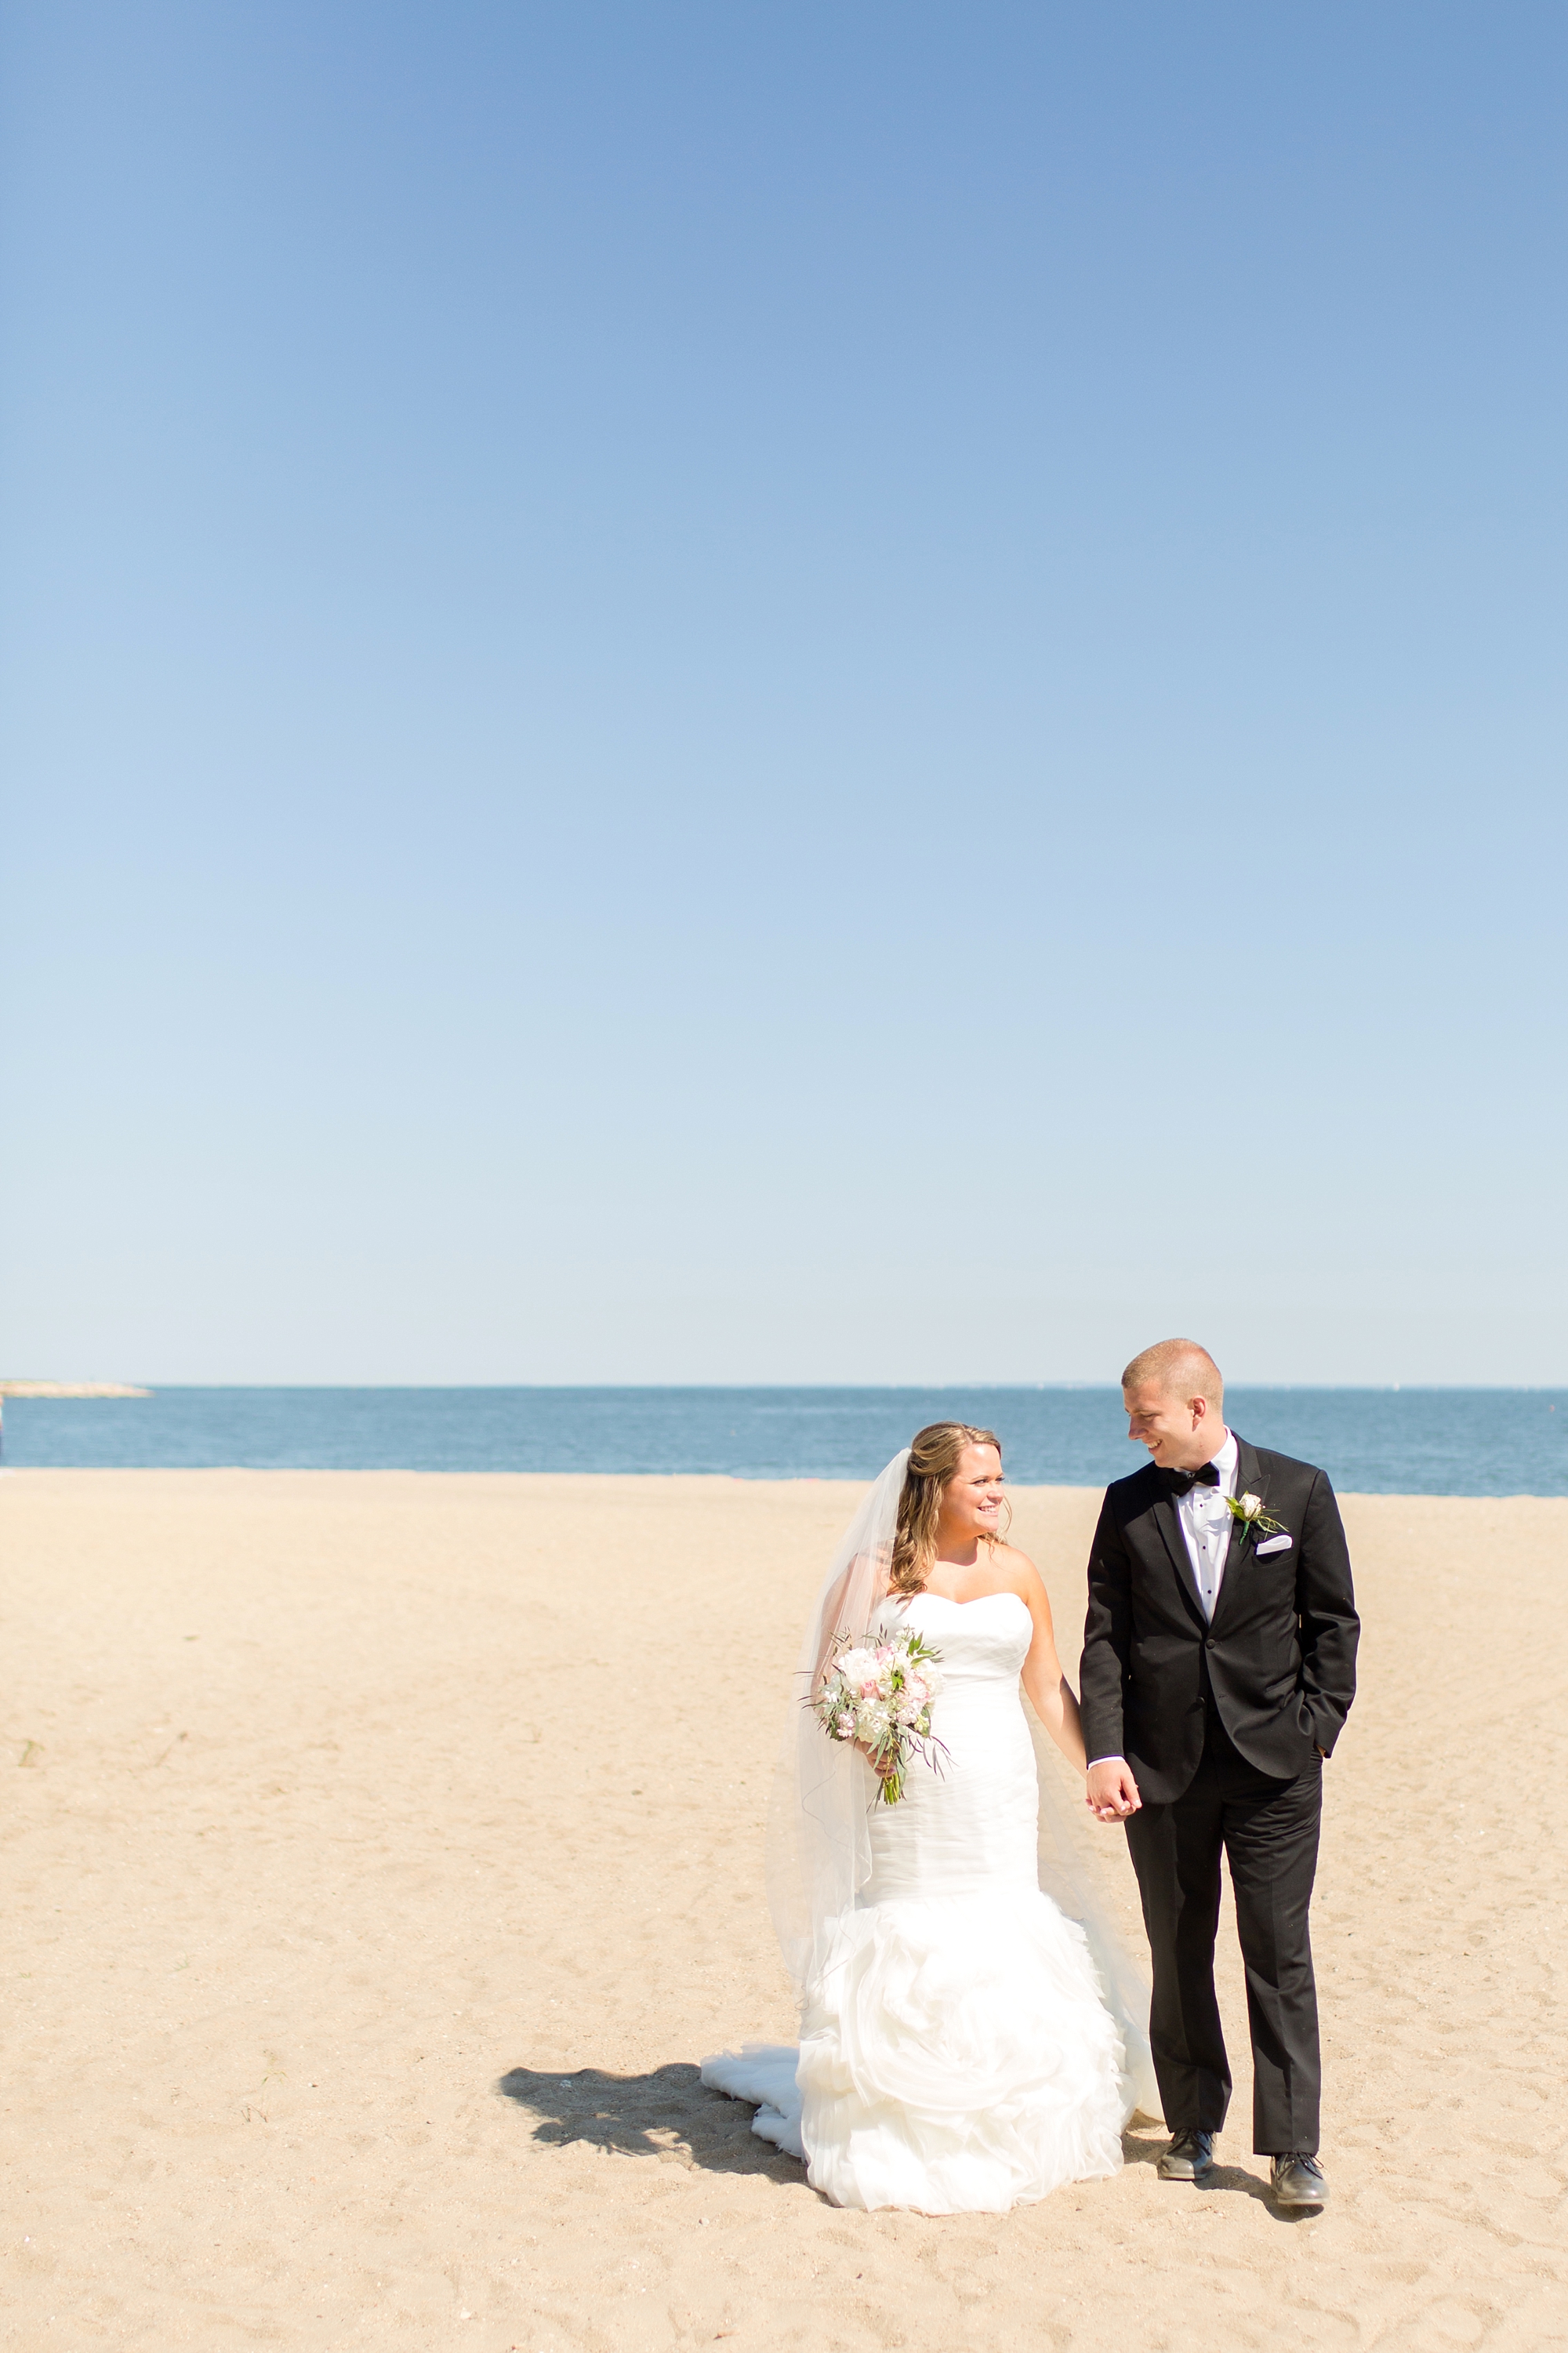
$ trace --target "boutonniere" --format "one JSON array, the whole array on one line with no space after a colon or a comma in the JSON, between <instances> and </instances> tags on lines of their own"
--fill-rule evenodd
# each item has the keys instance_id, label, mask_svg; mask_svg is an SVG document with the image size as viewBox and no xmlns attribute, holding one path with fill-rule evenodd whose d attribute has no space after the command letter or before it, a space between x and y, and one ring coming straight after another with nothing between
<instances>
[{"instance_id":1,"label":"boutonniere","mask_svg":"<svg viewBox=\"0 0 1568 2353\"><path fill-rule=\"evenodd\" d=\"M1237 1498L1225 1497L1226 1506L1234 1520L1241 1524L1244 1533L1249 1530L1255 1535L1272 1535L1283 1533L1283 1525L1265 1512L1262 1498L1250 1492Z\"/></svg>"}]
</instances>

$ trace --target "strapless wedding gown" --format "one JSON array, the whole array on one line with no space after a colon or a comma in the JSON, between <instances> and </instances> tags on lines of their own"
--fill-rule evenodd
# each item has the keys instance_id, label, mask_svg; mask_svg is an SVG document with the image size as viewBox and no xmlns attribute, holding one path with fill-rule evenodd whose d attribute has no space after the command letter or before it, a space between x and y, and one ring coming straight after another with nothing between
<instances>
[{"instance_id":1,"label":"strapless wedding gown","mask_svg":"<svg viewBox=\"0 0 1568 2353\"><path fill-rule=\"evenodd\" d=\"M942 1685L932 1727L948 1750L940 1775L912 1759L902 1802L871 1812L872 1875L854 1906L834 1923L824 1967L804 1991L799 2050L755 2049L704 2062L702 2081L759 2106L753 2128L806 2161L811 2184L841 2207L995 2211L1044 2198L1064 2182L1113 2174L1121 2165L1121 2130L1128 2111L1121 2033L1107 2006L1083 1931L1038 1887L1037 1766L1017 1680L1033 1630L1022 1599L1004 1592L962 1605L929 1593L887 1613L888 1623L911 1622L941 1654Z\"/></svg>"}]
</instances>

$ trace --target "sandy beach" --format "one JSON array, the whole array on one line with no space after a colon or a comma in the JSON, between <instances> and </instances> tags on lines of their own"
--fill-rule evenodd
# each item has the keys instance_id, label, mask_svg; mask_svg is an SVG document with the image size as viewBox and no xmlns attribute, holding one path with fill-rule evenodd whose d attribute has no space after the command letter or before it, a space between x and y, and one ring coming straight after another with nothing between
<instances>
[{"instance_id":1,"label":"sandy beach","mask_svg":"<svg viewBox=\"0 0 1568 2353\"><path fill-rule=\"evenodd\" d=\"M1326 2043L1328 2212L1291 2223L1272 2213L1252 2154L1242 1988L1227 1918L1221 1979L1237 2091L1214 2188L1201 2194L1155 2180L1156 2133L1131 2134L1124 2173L1006 2216L934 2220L832 2211L695 2073L705 2052L795 2030L762 1894L762 1814L797 1626L855 1489L709 1479L32 1471L2 1479L5 2234L0 2343L29 2352L274 2346L312 2353L622 2353L622 2348L1535 2348L1568 2343L1568 2153L1562 1955L1568 1915L1562 1610L1568 1501L1345 1498L1365 1628L1362 1694L1331 1770L1314 1931ZM1075 1662L1094 1493L1018 1490L1015 1536L1042 1565ZM1121 1835L1084 1825L1132 1939L1141 1936ZM710 1674L718 1642L751 1660L768 1706Z\"/></svg>"}]
</instances>

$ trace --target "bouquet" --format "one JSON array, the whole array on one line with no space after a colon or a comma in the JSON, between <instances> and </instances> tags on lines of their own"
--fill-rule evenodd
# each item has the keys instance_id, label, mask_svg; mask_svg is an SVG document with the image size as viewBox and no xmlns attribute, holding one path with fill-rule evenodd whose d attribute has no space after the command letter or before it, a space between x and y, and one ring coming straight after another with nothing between
<instances>
[{"instance_id":1,"label":"bouquet","mask_svg":"<svg viewBox=\"0 0 1568 2353\"><path fill-rule=\"evenodd\" d=\"M909 1756L914 1750L937 1772L945 1747L931 1736L931 1703L941 1687L937 1651L908 1628L884 1642L857 1642L848 1633L837 1635L811 1705L829 1738L862 1745L879 1776L879 1801L891 1806L902 1800Z\"/></svg>"}]
</instances>

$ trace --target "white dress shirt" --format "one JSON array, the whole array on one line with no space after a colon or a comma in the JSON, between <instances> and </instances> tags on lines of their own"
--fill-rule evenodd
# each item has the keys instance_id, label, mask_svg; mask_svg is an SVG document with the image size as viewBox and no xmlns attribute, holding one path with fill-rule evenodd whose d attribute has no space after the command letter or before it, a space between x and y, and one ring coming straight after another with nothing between
<instances>
[{"instance_id":1,"label":"white dress shirt","mask_svg":"<svg viewBox=\"0 0 1568 2353\"><path fill-rule=\"evenodd\" d=\"M1185 1494L1175 1499L1176 1518L1191 1561L1205 1618L1212 1621L1222 1581L1233 1520L1225 1499L1236 1497L1238 1463L1238 1442L1227 1428L1222 1446L1211 1459L1219 1472L1218 1485L1194 1484ZM1125 1761L1120 1753L1089 1760L1089 1764Z\"/></svg>"},{"instance_id":2,"label":"white dress shirt","mask_svg":"<svg viewBox=\"0 0 1568 2353\"><path fill-rule=\"evenodd\" d=\"M1177 1517L1194 1571L1205 1618L1212 1621L1223 1578L1233 1519L1226 1500L1236 1496L1238 1462L1237 1440L1227 1429L1222 1447L1211 1459L1220 1477L1217 1486L1196 1484L1174 1501Z\"/></svg>"}]
</instances>

